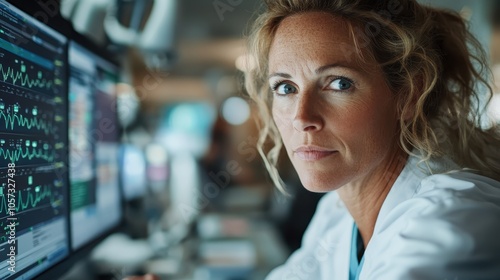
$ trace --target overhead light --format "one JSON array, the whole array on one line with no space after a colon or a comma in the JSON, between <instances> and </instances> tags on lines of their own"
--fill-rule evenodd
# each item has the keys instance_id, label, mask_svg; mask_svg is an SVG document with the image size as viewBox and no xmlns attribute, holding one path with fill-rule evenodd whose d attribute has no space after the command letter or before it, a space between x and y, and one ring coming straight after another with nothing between
<instances>
[{"instance_id":1,"label":"overhead light","mask_svg":"<svg viewBox=\"0 0 500 280\"><path fill-rule=\"evenodd\" d=\"M223 103L222 108L222 115L225 120L229 123L233 125L240 125L244 123L249 119L250 115L250 108L248 103L243 98L237 97L230 97Z\"/></svg>"}]
</instances>

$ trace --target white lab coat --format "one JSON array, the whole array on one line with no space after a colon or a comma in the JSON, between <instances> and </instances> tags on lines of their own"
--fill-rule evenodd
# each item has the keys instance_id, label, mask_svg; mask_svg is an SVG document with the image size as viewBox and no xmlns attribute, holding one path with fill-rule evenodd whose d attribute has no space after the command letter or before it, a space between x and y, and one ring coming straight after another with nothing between
<instances>
[{"instance_id":1,"label":"white lab coat","mask_svg":"<svg viewBox=\"0 0 500 280\"><path fill-rule=\"evenodd\" d=\"M451 160L432 161L429 166L435 174L446 172L432 176L425 164L417 167L418 157L409 157L408 162L392 187L381 208L376 222L373 235L364 253L364 263L359 280L398 280L429 279L452 280L479 279L500 279L500 182L466 171L447 171L459 169ZM304 236L301 248L291 255L285 264L273 270L266 280L300 280L304 279L319 280L349 280L349 260L353 223L353 219L335 192L330 192L322 198L315 214Z\"/></svg>"}]
</instances>

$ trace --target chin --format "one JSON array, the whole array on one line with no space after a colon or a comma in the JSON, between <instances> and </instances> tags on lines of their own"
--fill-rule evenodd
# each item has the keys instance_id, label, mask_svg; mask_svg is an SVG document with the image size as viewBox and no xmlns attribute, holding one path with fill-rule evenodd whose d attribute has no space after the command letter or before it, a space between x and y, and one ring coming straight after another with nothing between
<instances>
[{"instance_id":1,"label":"chin","mask_svg":"<svg viewBox=\"0 0 500 280\"><path fill-rule=\"evenodd\" d=\"M319 193L323 193L333 191L338 189L344 185L344 183L337 182L337 180L331 178L324 178L324 176L315 176L311 174L303 175L299 175L300 180L304 188L312 192Z\"/></svg>"}]
</instances>

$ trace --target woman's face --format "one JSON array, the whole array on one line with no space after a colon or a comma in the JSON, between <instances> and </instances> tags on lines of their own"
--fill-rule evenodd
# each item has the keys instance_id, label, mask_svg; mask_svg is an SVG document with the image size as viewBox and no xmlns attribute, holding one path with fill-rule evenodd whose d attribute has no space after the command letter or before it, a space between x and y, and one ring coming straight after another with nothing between
<instances>
[{"instance_id":1,"label":"woman's face","mask_svg":"<svg viewBox=\"0 0 500 280\"><path fill-rule=\"evenodd\" d=\"M384 173L380 170L398 148L399 133L396 100L387 85L382 71L375 61L370 60L367 48L361 49L361 53L365 54L363 63L354 50L356 48L350 36L345 20L323 12L308 12L285 18L278 28L269 52L269 84L273 92L272 114L282 138L287 152L304 186L311 191L323 192L334 190L348 183L360 182L374 174Z\"/></svg>"}]
</instances>

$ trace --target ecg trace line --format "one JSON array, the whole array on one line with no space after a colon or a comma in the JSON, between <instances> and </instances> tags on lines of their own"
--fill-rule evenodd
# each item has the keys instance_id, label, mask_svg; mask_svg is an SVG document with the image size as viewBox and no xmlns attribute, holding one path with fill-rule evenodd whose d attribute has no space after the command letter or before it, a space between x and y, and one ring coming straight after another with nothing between
<instances>
[{"instance_id":1,"label":"ecg trace line","mask_svg":"<svg viewBox=\"0 0 500 280\"><path fill-rule=\"evenodd\" d=\"M0 72L3 78L4 82L8 80L9 78L12 80L12 84L16 85L16 84L18 80L21 82L21 86L25 86L27 85L30 89L34 86L38 87L39 88L43 88L50 89L52 86L53 82L49 80L48 82L46 79L40 80L42 79L30 79L29 75L24 73L24 77L22 72L17 71L10 67L7 67L7 68L6 72L2 64L0 64Z\"/></svg>"},{"instance_id":2,"label":"ecg trace line","mask_svg":"<svg viewBox=\"0 0 500 280\"><path fill-rule=\"evenodd\" d=\"M34 117L30 119L21 115L15 114L14 115L6 114L0 109L0 119L4 118L5 127L14 130L14 126L17 124L18 127L25 127L28 129L35 128L42 131L47 135L54 133L54 126L50 123L38 118Z\"/></svg>"},{"instance_id":3,"label":"ecg trace line","mask_svg":"<svg viewBox=\"0 0 500 280\"><path fill-rule=\"evenodd\" d=\"M55 155L55 151L52 151L51 153L47 150L43 151L42 149L36 150L34 147L30 153L29 148L25 148L24 152L21 147L13 151L11 150L0 148L0 157L2 157L5 159L9 159L13 162L17 162L20 158L25 159L27 159L26 158L30 160L34 158L46 160L46 161L51 162L54 160Z\"/></svg>"},{"instance_id":4,"label":"ecg trace line","mask_svg":"<svg viewBox=\"0 0 500 280\"><path fill-rule=\"evenodd\" d=\"M52 191L50 186L46 185L42 187L38 186L36 187L32 187L30 191L20 191L16 192L15 196L17 203L15 208L16 214L27 209L36 207L39 203L47 198L50 198L50 204L53 205L56 201L52 196ZM4 194L0 195L0 213L8 213L8 196L4 191ZM28 193L25 194L26 198L23 198L23 193ZM36 191L36 188L40 188L39 191Z\"/></svg>"},{"instance_id":5,"label":"ecg trace line","mask_svg":"<svg viewBox=\"0 0 500 280\"><path fill-rule=\"evenodd\" d=\"M15 208L15 213L17 214L23 211L29 211L25 209L32 209L38 206L40 203L50 197L50 205L46 206L59 207L63 204L60 198L53 198L51 187L46 185L42 187L38 186L34 188L34 195L33 192L33 188L29 191L19 191L15 194L16 198L17 204ZM0 213L7 213L9 211L8 206L8 196L3 193L0 197ZM6 236L0 236L0 243L6 241ZM23 193L27 193L26 198L23 197ZM42 190L36 191L36 188L42 188ZM6 230L5 228L2 230Z\"/></svg>"}]
</instances>

